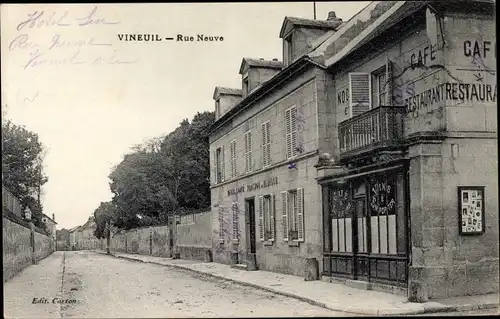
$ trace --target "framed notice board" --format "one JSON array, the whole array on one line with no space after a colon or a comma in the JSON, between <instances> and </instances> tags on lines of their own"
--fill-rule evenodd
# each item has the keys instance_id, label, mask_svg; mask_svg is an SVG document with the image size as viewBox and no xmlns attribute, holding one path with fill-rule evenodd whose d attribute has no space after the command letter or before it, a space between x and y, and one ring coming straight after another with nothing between
<instances>
[{"instance_id":1,"label":"framed notice board","mask_svg":"<svg viewBox=\"0 0 500 319\"><path fill-rule=\"evenodd\" d=\"M463 235L476 235L484 233L485 229L485 214L484 207L485 201L484 186L458 186L458 196L459 232Z\"/></svg>"}]
</instances>

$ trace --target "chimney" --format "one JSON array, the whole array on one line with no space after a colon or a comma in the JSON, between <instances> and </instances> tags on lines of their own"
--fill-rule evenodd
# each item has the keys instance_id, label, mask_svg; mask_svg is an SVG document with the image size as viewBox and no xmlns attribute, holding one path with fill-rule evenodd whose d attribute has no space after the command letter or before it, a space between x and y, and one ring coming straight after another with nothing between
<instances>
[{"instance_id":1,"label":"chimney","mask_svg":"<svg viewBox=\"0 0 500 319\"><path fill-rule=\"evenodd\" d=\"M52 217L53 221L55 221L55 214L53 212Z\"/></svg>"},{"instance_id":2,"label":"chimney","mask_svg":"<svg viewBox=\"0 0 500 319\"><path fill-rule=\"evenodd\" d=\"M328 14L327 21L330 22L335 22L339 25L336 26L340 26L342 23L342 19L336 17L336 15L335 11L330 11Z\"/></svg>"},{"instance_id":3,"label":"chimney","mask_svg":"<svg viewBox=\"0 0 500 319\"><path fill-rule=\"evenodd\" d=\"M278 61L278 59L277 58L273 58L272 61Z\"/></svg>"}]
</instances>

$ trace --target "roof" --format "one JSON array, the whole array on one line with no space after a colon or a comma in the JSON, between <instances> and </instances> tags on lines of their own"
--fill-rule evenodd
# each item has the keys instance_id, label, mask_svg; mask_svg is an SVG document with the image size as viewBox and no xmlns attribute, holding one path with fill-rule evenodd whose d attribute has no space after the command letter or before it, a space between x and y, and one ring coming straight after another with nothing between
<instances>
[{"instance_id":1,"label":"roof","mask_svg":"<svg viewBox=\"0 0 500 319\"><path fill-rule=\"evenodd\" d=\"M76 226L74 227L70 229L69 228L69 232L73 232L78 230L80 227L81 226Z\"/></svg>"},{"instance_id":2,"label":"roof","mask_svg":"<svg viewBox=\"0 0 500 319\"><path fill-rule=\"evenodd\" d=\"M281 39L284 35L286 28L287 24L291 24L293 26L304 26L312 28L326 29L330 29L335 30L339 27L339 21L318 20L301 18L293 17L285 17L282 27L280 31L280 37Z\"/></svg>"},{"instance_id":3,"label":"roof","mask_svg":"<svg viewBox=\"0 0 500 319\"><path fill-rule=\"evenodd\" d=\"M280 61L259 59L251 58L243 58L241 63L240 68L239 74L242 74L244 65L247 64L252 67L268 68L273 69L280 69L280 71L283 67L283 63Z\"/></svg>"},{"instance_id":4,"label":"roof","mask_svg":"<svg viewBox=\"0 0 500 319\"><path fill-rule=\"evenodd\" d=\"M227 95L242 96L242 91L241 89L237 89L224 87L216 86L214 91L213 98L214 100L217 96L218 95Z\"/></svg>"},{"instance_id":5,"label":"roof","mask_svg":"<svg viewBox=\"0 0 500 319\"><path fill-rule=\"evenodd\" d=\"M51 218L45 214L43 212L43 216L51 221L55 224L57 224L57 222L56 222Z\"/></svg>"}]
</instances>

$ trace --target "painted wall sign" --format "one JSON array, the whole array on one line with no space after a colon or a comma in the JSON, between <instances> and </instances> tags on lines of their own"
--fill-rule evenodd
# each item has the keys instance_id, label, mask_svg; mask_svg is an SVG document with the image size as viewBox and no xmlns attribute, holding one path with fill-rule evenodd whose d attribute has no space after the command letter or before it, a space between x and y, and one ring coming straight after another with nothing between
<instances>
[{"instance_id":1,"label":"painted wall sign","mask_svg":"<svg viewBox=\"0 0 500 319\"><path fill-rule=\"evenodd\" d=\"M273 177L268 179L244 186L242 186L228 190L228 196L233 196L246 191L252 191L272 186L278 184L278 179L277 177Z\"/></svg>"},{"instance_id":2,"label":"painted wall sign","mask_svg":"<svg viewBox=\"0 0 500 319\"><path fill-rule=\"evenodd\" d=\"M484 232L485 221L484 206L484 187L458 187L459 215L459 227L460 233L465 235L480 234Z\"/></svg>"},{"instance_id":3,"label":"painted wall sign","mask_svg":"<svg viewBox=\"0 0 500 319\"><path fill-rule=\"evenodd\" d=\"M344 89L337 94L338 101L338 105L342 105L348 103L349 99L349 89L348 87Z\"/></svg>"},{"instance_id":4,"label":"painted wall sign","mask_svg":"<svg viewBox=\"0 0 500 319\"><path fill-rule=\"evenodd\" d=\"M409 113L432 105L438 102L448 100L456 100L462 103L469 102L488 102L495 103L497 95L497 86L495 85L480 83L452 83L448 82L446 83L442 83L435 86L422 92L405 99L405 104Z\"/></svg>"},{"instance_id":5,"label":"painted wall sign","mask_svg":"<svg viewBox=\"0 0 500 319\"><path fill-rule=\"evenodd\" d=\"M487 52L491 52L491 41L479 41L475 40L471 41L470 40L466 40L463 44L463 48L464 56L469 57L475 57L477 56L482 58L486 58Z\"/></svg>"},{"instance_id":6,"label":"painted wall sign","mask_svg":"<svg viewBox=\"0 0 500 319\"><path fill-rule=\"evenodd\" d=\"M432 61L436 59L437 45L437 44L432 46L428 45L426 46L417 50L417 51L412 53L410 57L410 64L412 69L413 69L418 65L427 65L427 61Z\"/></svg>"}]
</instances>

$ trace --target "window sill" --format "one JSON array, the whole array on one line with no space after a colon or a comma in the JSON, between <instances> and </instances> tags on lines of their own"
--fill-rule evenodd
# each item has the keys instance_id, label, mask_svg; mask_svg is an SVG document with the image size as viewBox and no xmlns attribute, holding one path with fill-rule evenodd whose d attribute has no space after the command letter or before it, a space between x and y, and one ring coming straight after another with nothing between
<instances>
[{"instance_id":1,"label":"window sill","mask_svg":"<svg viewBox=\"0 0 500 319\"><path fill-rule=\"evenodd\" d=\"M274 240L270 241L272 240L267 240L263 242L263 245L266 246L273 246L274 244Z\"/></svg>"},{"instance_id":2,"label":"window sill","mask_svg":"<svg viewBox=\"0 0 500 319\"><path fill-rule=\"evenodd\" d=\"M288 246L293 247L298 247L300 246L300 242L296 240L289 240L288 242Z\"/></svg>"}]
</instances>

